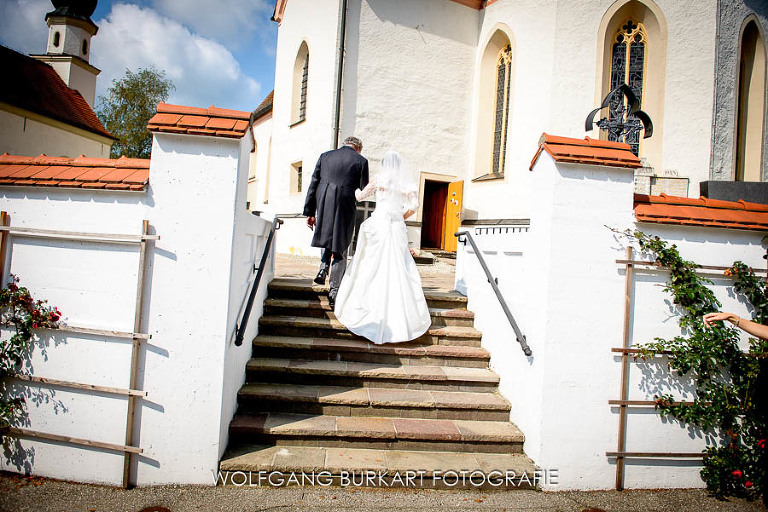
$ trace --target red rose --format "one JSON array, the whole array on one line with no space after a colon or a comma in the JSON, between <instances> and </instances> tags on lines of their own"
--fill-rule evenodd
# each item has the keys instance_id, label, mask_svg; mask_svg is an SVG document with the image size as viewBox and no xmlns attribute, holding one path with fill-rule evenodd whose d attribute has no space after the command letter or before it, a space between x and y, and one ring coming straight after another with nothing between
<instances>
[{"instance_id":1,"label":"red rose","mask_svg":"<svg viewBox=\"0 0 768 512\"><path fill-rule=\"evenodd\" d=\"M739 470L734 470L732 473L732 475L738 478L741 478L742 476L742 472Z\"/></svg>"},{"instance_id":2,"label":"red rose","mask_svg":"<svg viewBox=\"0 0 768 512\"><path fill-rule=\"evenodd\" d=\"M763 449L765 448L766 439L760 439L757 444L758 448Z\"/></svg>"},{"instance_id":3,"label":"red rose","mask_svg":"<svg viewBox=\"0 0 768 512\"><path fill-rule=\"evenodd\" d=\"M753 485L754 484L750 481L746 481L748 482L745 482L745 487L747 488L751 488Z\"/></svg>"},{"instance_id":4,"label":"red rose","mask_svg":"<svg viewBox=\"0 0 768 512\"><path fill-rule=\"evenodd\" d=\"M32 325L32 329L37 329L38 327L37 323L35 322L33 322Z\"/></svg>"},{"instance_id":5,"label":"red rose","mask_svg":"<svg viewBox=\"0 0 768 512\"><path fill-rule=\"evenodd\" d=\"M18 290L18 286L13 283L9 283L8 285L8 289L13 292L15 292Z\"/></svg>"}]
</instances>

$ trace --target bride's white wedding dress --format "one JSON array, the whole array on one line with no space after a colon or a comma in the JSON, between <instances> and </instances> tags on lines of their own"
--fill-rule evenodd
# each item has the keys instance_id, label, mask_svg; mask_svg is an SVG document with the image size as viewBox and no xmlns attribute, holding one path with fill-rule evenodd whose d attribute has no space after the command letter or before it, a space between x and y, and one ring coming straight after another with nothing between
<instances>
[{"instance_id":1,"label":"bride's white wedding dress","mask_svg":"<svg viewBox=\"0 0 768 512\"><path fill-rule=\"evenodd\" d=\"M381 172L373 177L365 190L356 192L358 201L375 193L376 201L375 211L362 224L359 231L355 255L341 282L336 299L334 312L339 321L355 334L362 336L377 344L412 340L422 335L431 326L431 319L414 259L409 252L406 229L403 214L408 210L416 211L418 207L418 192L413 181L403 170L399 155L391 150L383 157Z\"/></svg>"}]
</instances>

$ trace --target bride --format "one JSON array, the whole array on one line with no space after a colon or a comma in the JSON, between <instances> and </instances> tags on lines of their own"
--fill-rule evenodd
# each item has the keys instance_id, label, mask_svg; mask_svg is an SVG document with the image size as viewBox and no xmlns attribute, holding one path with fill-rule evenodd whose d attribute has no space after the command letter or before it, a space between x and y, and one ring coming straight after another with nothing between
<instances>
[{"instance_id":1,"label":"bride","mask_svg":"<svg viewBox=\"0 0 768 512\"><path fill-rule=\"evenodd\" d=\"M420 277L408 247L405 219L414 214L418 206L418 187L415 180L406 170L398 153L390 150L383 156L380 171L362 191L358 190L354 194L359 202L375 193L376 205L374 212L360 226L355 255L341 282L336 299L334 312L339 321L355 334L362 336L377 344L408 341L421 336L431 325L429 310L422 290Z\"/></svg>"}]
</instances>

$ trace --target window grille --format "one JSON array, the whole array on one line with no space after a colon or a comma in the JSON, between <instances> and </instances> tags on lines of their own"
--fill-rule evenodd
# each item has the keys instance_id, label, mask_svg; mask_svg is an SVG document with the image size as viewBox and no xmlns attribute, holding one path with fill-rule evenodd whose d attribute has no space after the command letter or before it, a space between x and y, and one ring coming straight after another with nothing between
<instances>
[{"instance_id":1,"label":"window grille","mask_svg":"<svg viewBox=\"0 0 768 512\"><path fill-rule=\"evenodd\" d=\"M612 49L611 76L610 91L624 83L630 87L640 102L640 108L642 108L644 77L645 55L647 36L643 26L628 20L617 32ZM639 156L639 130L629 130L627 135L618 136L609 132L609 140L629 143L634 154ZM624 115L618 107L623 105L625 98L621 95L615 95L611 102L610 115L610 121L621 121L617 117ZM627 119L625 123L640 123L638 119Z\"/></svg>"},{"instance_id":2,"label":"window grille","mask_svg":"<svg viewBox=\"0 0 768 512\"><path fill-rule=\"evenodd\" d=\"M507 45L500 53L498 59L494 122L492 165L491 170L492 174L499 175L503 174L504 170L508 121L509 109L509 100L511 76L511 46Z\"/></svg>"},{"instance_id":3,"label":"window grille","mask_svg":"<svg viewBox=\"0 0 768 512\"><path fill-rule=\"evenodd\" d=\"M305 58L304 63L302 74L302 79L300 96L299 117L298 121L302 121L306 119L306 99L307 95L308 75L308 68L309 54L307 54ZM300 192L300 186L299 189Z\"/></svg>"}]
</instances>

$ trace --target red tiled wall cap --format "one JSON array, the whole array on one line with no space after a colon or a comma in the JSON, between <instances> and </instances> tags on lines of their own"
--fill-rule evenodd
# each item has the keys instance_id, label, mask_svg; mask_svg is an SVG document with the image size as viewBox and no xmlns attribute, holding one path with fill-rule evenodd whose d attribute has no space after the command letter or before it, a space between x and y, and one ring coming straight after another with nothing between
<instances>
[{"instance_id":1,"label":"red tiled wall cap","mask_svg":"<svg viewBox=\"0 0 768 512\"><path fill-rule=\"evenodd\" d=\"M5 153L0 156L0 186L33 186L123 190L144 191L148 185L150 161L146 159L138 159L122 157L118 159L89 158L82 155L76 158L52 157L42 154L37 157L16 156Z\"/></svg>"},{"instance_id":2,"label":"red tiled wall cap","mask_svg":"<svg viewBox=\"0 0 768 512\"><path fill-rule=\"evenodd\" d=\"M529 170L532 170L541 153L545 151L557 162L595 165L628 168L638 168L642 166L639 158L631 152L630 146L624 143L600 140L587 137L583 139L576 139L543 133L539 141L539 146L531 162Z\"/></svg>"},{"instance_id":3,"label":"red tiled wall cap","mask_svg":"<svg viewBox=\"0 0 768 512\"><path fill-rule=\"evenodd\" d=\"M641 222L708 227L714 227L763 231L768 231L768 205L746 202L742 200L735 202L718 200L701 197L697 199L664 195L657 196L634 194L634 211L637 221Z\"/></svg>"},{"instance_id":4,"label":"red tiled wall cap","mask_svg":"<svg viewBox=\"0 0 768 512\"><path fill-rule=\"evenodd\" d=\"M203 108L174 105L160 102L157 107L157 113L149 120L147 129L152 132L162 132L195 135L204 135L228 138L241 138L248 130L250 113L241 111L218 108L212 105L208 109Z\"/></svg>"}]
</instances>

